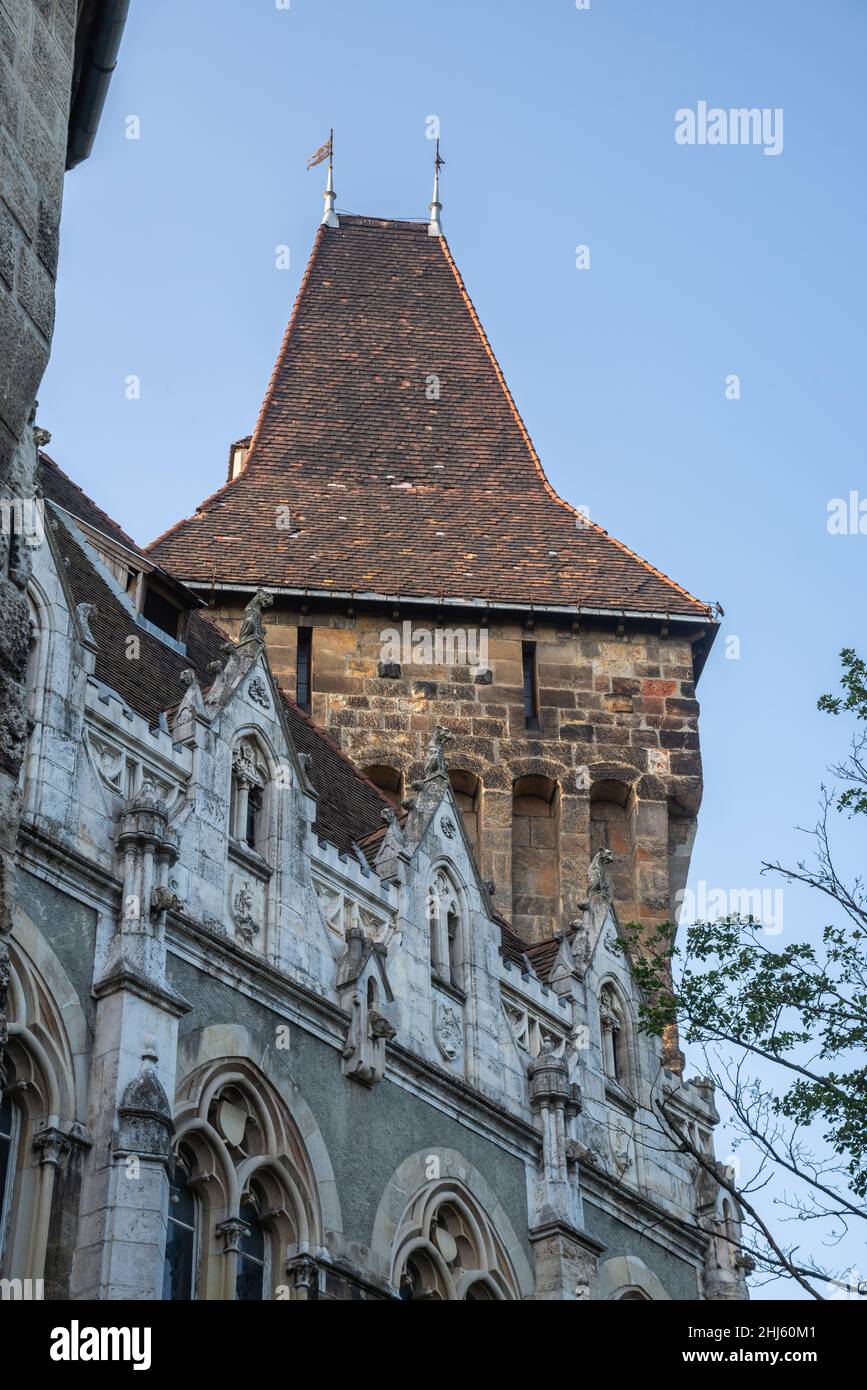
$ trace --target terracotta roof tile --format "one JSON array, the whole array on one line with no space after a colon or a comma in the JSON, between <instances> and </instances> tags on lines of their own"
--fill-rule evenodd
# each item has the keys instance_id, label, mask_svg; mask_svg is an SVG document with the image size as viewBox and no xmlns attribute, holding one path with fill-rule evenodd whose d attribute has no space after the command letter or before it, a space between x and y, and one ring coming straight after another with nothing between
<instances>
[{"instance_id":1,"label":"terracotta roof tile","mask_svg":"<svg viewBox=\"0 0 867 1390\"><path fill-rule=\"evenodd\" d=\"M244 470L150 547L149 552L182 580L396 595L678 614L707 620L709 608L579 514L556 494L547 479L445 242L428 236L425 225L343 216L339 229L320 229L262 407Z\"/></svg>"}]
</instances>

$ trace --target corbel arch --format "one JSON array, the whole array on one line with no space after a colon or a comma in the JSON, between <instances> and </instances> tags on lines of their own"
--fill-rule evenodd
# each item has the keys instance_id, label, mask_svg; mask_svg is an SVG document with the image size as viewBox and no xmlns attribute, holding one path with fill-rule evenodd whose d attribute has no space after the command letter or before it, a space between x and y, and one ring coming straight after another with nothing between
<instances>
[{"instance_id":1,"label":"corbel arch","mask_svg":"<svg viewBox=\"0 0 867 1390\"><path fill-rule=\"evenodd\" d=\"M597 763L588 766L589 836L591 860L600 850L610 850L615 857L608 871L614 898L619 911L628 918L635 917L636 887L637 817L640 797L638 790L641 774L629 764Z\"/></svg>"},{"instance_id":2,"label":"corbel arch","mask_svg":"<svg viewBox=\"0 0 867 1390\"><path fill-rule=\"evenodd\" d=\"M483 817L485 784L482 775L466 766L449 766L448 774L454 800L461 814L468 841L478 862L483 833Z\"/></svg>"},{"instance_id":3,"label":"corbel arch","mask_svg":"<svg viewBox=\"0 0 867 1390\"><path fill-rule=\"evenodd\" d=\"M542 761L528 763L526 771L518 772L519 765L512 767L511 841L512 923L517 933L529 941L537 941L553 935L560 925L561 911L561 813L562 785L559 770Z\"/></svg>"}]
</instances>

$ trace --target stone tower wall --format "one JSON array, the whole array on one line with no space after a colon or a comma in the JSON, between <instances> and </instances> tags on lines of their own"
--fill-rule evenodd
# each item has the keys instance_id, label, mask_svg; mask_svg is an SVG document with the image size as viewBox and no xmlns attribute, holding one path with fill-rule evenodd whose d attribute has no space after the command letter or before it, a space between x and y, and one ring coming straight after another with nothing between
<instances>
[{"instance_id":1,"label":"stone tower wall","mask_svg":"<svg viewBox=\"0 0 867 1390\"><path fill-rule=\"evenodd\" d=\"M611 876L621 920L655 924L672 916L674 896L685 883L701 792L701 772L691 644L686 636L584 629L493 618L487 631L489 679L464 666L384 662L384 633L401 627L407 613L330 611L302 614L278 603L267 615L269 657L277 678L294 695L298 624L314 628L312 717L359 767L392 771L398 800L421 774L426 744L438 723L455 735L447 757L471 841L479 843L481 875L495 884L495 904L528 942L545 938L574 920L586 891L586 866L597 849L608 846L615 855ZM527 730L523 705L522 643L535 642L540 730ZM437 619L413 616L413 631L461 628L460 615ZM237 633L240 606L216 608L215 617L232 635Z\"/></svg>"}]
</instances>

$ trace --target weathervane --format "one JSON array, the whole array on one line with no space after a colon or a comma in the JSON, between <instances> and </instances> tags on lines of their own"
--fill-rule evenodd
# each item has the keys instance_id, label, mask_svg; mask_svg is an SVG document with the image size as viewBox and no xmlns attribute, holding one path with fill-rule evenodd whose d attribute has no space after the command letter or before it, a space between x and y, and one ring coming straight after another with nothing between
<instances>
[{"instance_id":1,"label":"weathervane","mask_svg":"<svg viewBox=\"0 0 867 1390\"><path fill-rule=\"evenodd\" d=\"M325 208L321 224L333 228L339 228L339 222L334 206L336 197L333 179L333 162L334 132L332 127L328 140L307 160L307 171L309 172L327 159L328 163L328 174L326 188L324 195Z\"/></svg>"}]
</instances>

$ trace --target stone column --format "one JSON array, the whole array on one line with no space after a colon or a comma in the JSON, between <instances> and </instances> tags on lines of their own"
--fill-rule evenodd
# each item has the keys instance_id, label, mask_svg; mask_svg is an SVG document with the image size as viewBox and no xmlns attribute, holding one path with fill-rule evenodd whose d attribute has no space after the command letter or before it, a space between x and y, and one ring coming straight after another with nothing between
<instances>
[{"instance_id":1,"label":"stone column","mask_svg":"<svg viewBox=\"0 0 867 1390\"><path fill-rule=\"evenodd\" d=\"M595 1278L598 1256L604 1247L583 1231L583 1214L577 1178L570 1176L570 1147L566 1132L567 1122L580 1110L581 1100L578 1088L569 1084L566 1060L542 1053L530 1064L528 1070L531 1106L538 1117L542 1133L542 1155L541 1168L536 1180L530 1235L536 1262L536 1299L543 1301L580 1301L588 1297Z\"/></svg>"},{"instance_id":2,"label":"stone column","mask_svg":"<svg viewBox=\"0 0 867 1390\"><path fill-rule=\"evenodd\" d=\"M73 1263L72 1294L74 1298L150 1300L160 1299L168 1209L172 1124L170 1096L174 1096L178 1020L190 1007L171 989L166 977L165 916L174 898L165 885L170 864L177 858L177 839L168 825L166 809L151 783L146 780L138 794L127 803L121 816L116 844L124 879L121 913L110 941L105 969L92 986L97 1001L88 1122L93 1144L83 1170L79 1243Z\"/></svg>"}]
</instances>

